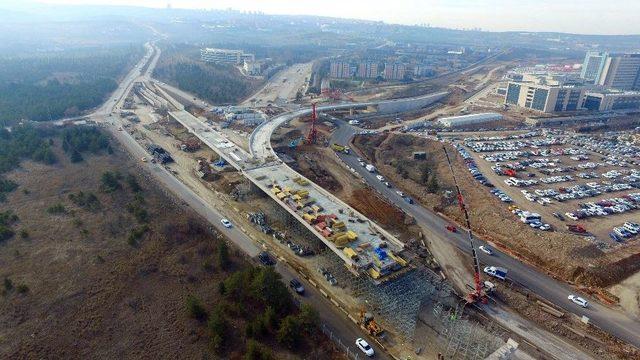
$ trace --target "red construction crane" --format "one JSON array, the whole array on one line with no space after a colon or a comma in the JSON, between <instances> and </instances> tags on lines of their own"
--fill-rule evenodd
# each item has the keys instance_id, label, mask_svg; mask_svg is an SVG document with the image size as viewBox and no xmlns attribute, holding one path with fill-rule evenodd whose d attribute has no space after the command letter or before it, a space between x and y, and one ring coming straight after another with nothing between
<instances>
[{"instance_id":1,"label":"red construction crane","mask_svg":"<svg viewBox=\"0 0 640 360\"><path fill-rule=\"evenodd\" d=\"M312 103L312 111L311 122L311 126L307 135L306 142L308 144L315 144L317 138L316 119L317 121L316 107L316 103Z\"/></svg>"},{"instance_id":2,"label":"red construction crane","mask_svg":"<svg viewBox=\"0 0 640 360\"><path fill-rule=\"evenodd\" d=\"M480 278L480 265L473 239L469 216L460 188L457 181L449 155L445 146L442 147L445 153L449 167L453 177L457 193L458 204L465 217L468 234L469 243L471 247L474 264L474 291L468 294L467 303L474 303L478 302L487 303L488 299L483 289L483 285Z\"/></svg>"}]
</instances>

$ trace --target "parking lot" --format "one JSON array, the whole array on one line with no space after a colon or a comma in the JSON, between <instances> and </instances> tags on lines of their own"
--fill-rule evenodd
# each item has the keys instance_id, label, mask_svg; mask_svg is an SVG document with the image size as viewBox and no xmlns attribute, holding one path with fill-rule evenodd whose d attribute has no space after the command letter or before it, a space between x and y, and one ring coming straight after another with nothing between
<instances>
[{"instance_id":1,"label":"parking lot","mask_svg":"<svg viewBox=\"0 0 640 360\"><path fill-rule=\"evenodd\" d=\"M456 147L465 160L473 177L508 207L514 215L514 221L521 221L540 231L564 231L584 235L586 241L592 241L601 249L607 251L640 239L639 213L640 203L640 146L627 142L624 134L598 135L583 135L565 132L540 130L516 135L460 138L455 141Z\"/></svg>"}]
</instances>

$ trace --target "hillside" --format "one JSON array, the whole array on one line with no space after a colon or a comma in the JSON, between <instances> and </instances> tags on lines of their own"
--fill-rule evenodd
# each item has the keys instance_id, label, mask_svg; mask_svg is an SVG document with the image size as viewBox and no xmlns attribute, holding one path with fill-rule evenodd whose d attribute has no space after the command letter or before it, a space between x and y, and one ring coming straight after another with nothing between
<instances>
[{"instance_id":1,"label":"hillside","mask_svg":"<svg viewBox=\"0 0 640 360\"><path fill-rule=\"evenodd\" d=\"M63 133L34 131L34 137L44 142L55 160L47 164L21 156L21 165L4 174L5 179L15 185L0 205L3 210L0 220L12 233L0 241L0 277L3 281L0 299L0 358L183 358L278 359L303 357L311 337L318 349L316 358L330 358L331 349L324 337L316 333L317 312L307 307L297 308L287 288L273 270L253 265L196 215L167 195L150 179L143 177L137 164L97 130L68 130ZM102 144L94 147L82 144Z\"/></svg>"}]
</instances>

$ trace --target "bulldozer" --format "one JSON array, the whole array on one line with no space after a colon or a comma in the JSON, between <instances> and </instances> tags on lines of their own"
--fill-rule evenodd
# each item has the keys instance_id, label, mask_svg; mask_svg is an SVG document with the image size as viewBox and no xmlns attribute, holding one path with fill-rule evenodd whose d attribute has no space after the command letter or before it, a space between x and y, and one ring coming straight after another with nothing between
<instances>
[{"instance_id":1,"label":"bulldozer","mask_svg":"<svg viewBox=\"0 0 640 360\"><path fill-rule=\"evenodd\" d=\"M373 314L369 313L362 309L360 312L360 316L359 323L362 329L366 331L372 336L379 337L383 335L383 330L380 326L374 319Z\"/></svg>"}]
</instances>

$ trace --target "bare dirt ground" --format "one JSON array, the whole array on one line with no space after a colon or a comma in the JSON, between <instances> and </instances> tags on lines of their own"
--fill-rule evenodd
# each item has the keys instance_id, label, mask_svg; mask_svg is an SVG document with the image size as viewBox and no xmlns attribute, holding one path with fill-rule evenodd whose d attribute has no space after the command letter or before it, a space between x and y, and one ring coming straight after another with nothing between
<instances>
[{"instance_id":1,"label":"bare dirt ground","mask_svg":"<svg viewBox=\"0 0 640 360\"><path fill-rule=\"evenodd\" d=\"M2 207L14 210L20 219L18 227L29 232L25 238L17 236L0 245L0 274L14 283L29 286L26 292L6 291L0 302L0 358L63 358L67 359L106 358L207 358L214 356L208 345L209 337L205 326L187 316L184 304L188 295L197 295L207 308L219 301L218 284L233 271L244 267L246 262L238 252L231 251L232 266L226 272L217 267L215 259L216 247L223 239L189 210L179 205L150 179L136 176L142 187L142 205L149 213L148 231L132 246L127 241L132 229L144 226L126 209L136 196L124 181L121 189L109 194L100 191L102 173L107 170L135 174L140 172L135 162L118 150L112 156L85 156L85 162L71 164L58 150L60 162L53 167L27 162L18 170L9 173L8 177L20 184L20 189L10 195ZM244 351L243 323L232 319L232 330L225 358L239 359ZM95 193L100 203L99 209L92 211L73 205L68 196L80 191ZM297 358L294 354L274 343L268 343L277 358ZM67 212L54 214L45 209L57 203L63 204Z\"/></svg>"}]
</instances>

